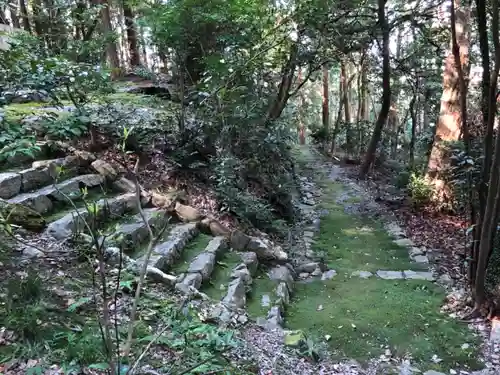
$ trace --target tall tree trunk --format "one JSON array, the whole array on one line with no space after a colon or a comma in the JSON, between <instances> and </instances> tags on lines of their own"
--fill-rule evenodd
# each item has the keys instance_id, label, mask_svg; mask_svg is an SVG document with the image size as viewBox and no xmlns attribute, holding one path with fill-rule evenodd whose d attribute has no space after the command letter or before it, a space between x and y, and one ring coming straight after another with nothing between
<instances>
[{"instance_id":1,"label":"tall tree trunk","mask_svg":"<svg viewBox=\"0 0 500 375\"><path fill-rule=\"evenodd\" d=\"M22 19L23 23L23 27L26 32L31 33L31 27L29 19L29 16L26 5L25 0L19 0L20 12Z\"/></svg>"},{"instance_id":2,"label":"tall tree trunk","mask_svg":"<svg viewBox=\"0 0 500 375\"><path fill-rule=\"evenodd\" d=\"M341 70L343 70L343 77L345 77L343 80L343 91L342 89L343 95L344 115L346 124L347 123L351 123L351 115L349 103L349 94L350 78L349 80L347 79L348 75L348 66L343 60L341 63Z\"/></svg>"},{"instance_id":3,"label":"tall tree trunk","mask_svg":"<svg viewBox=\"0 0 500 375\"><path fill-rule=\"evenodd\" d=\"M346 73L341 69L340 72L339 82L338 95L339 100L338 105L338 110L336 120L332 132L332 136L330 152L333 157L335 149L336 143L336 138L339 131L341 119L342 119L343 102L343 92L344 80L347 79L344 74Z\"/></svg>"},{"instance_id":4,"label":"tall tree trunk","mask_svg":"<svg viewBox=\"0 0 500 375\"><path fill-rule=\"evenodd\" d=\"M6 25L10 25L9 19L6 16L5 11L2 4L1 6L0 4L0 23Z\"/></svg>"},{"instance_id":5,"label":"tall tree trunk","mask_svg":"<svg viewBox=\"0 0 500 375\"><path fill-rule=\"evenodd\" d=\"M423 102L423 120L422 131L427 131L428 128L429 130L430 124L430 106L431 94L431 90L427 88L425 88ZM425 82L424 80L423 85L423 87L426 87Z\"/></svg>"},{"instance_id":6,"label":"tall tree trunk","mask_svg":"<svg viewBox=\"0 0 500 375\"><path fill-rule=\"evenodd\" d=\"M368 87L368 83L367 72L368 66L365 57L361 66L361 81L360 114L360 118L365 121L369 121L369 108Z\"/></svg>"},{"instance_id":7,"label":"tall tree trunk","mask_svg":"<svg viewBox=\"0 0 500 375\"><path fill-rule=\"evenodd\" d=\"M489 96L490 78L490 61L488 40L487 23L486 0L476 0L476 11L477 15L476 17L478 32L480 52L481 53L482 75L481 87L482 97L481 104L483 119L483 125L488 123Z\"/></svg>"},{"instance_id":8,"label":"tall tree trunk","mask_svg":"<svg viewBox=\"0 0 500 375\"><path fill-rule=\"evenodd\" d=\"M143 54L142 60L145 67L148 68L149 66L147 53L147 49L146 40L144 34L144 29L141 25L139 31L139 32L142 50L142 56Z\"/></svg>"},{"instance_id":9,"label":"tall tree trunk","mask_svg":"<svg viewBox=\"0 0 500 375\"><path fill-rule=\"evenodd\" d=\"M290 91L293 81L295 71L297 64L298 48L298 44L300 41L300 34L297 42L293 43L290 49L289 57L286 63L283 67L281 73L281 81L279 85L278 92L276 96L272 102L269 108L266 121L272 121L278 118L281 114L290 96Z\"/></svg>"},{"instance_id":10,"label":"tall tree trunk","mask_svg":"<svg viewBox=\"0 0 500 375\"><path fill-rule=\"evenodd\" d=\"M322 99L322 121L323 127L325 131L325 134L328 134L329 128L329 121L330 123L329 114L329 68L327 64L324 64L322 68L323 72L323 83L322 88L323 86Z\"/></svg>"},{"instance_id":11,"label":"tall tree trunk","mask_svg":"<svg viewBox=\"0 0 500 375\"><path fill-rule=\"evenodd\" d=\"M388 126L390 138L390 154L391 158L395 159L397 154L398 134L399 125L398 112L398 106L399 94L400 88L399 79L396 79L393 88L391 98L391 103L388 118ZM398 62L401 58L402 28L400 26L397 31L396 48L396 59ZM399 78L399 76L395 78Z\"/></svg>"},{"instance_id":12,"label":"tall tree trunk","mask_svg":"<svg viewBox=\"0 0 500 375\"><path fill-rule=\"evenodd\" d=\"M131 67L135 67L140 65L140 57L138 45L138 40L136 26L134 20L134 15L132 9L126 0L123 0L123 12L125 20L125 26L126 30L129 53L129 61Z\"/></svg>"},{"instance_id":13,"label":"tall tree trunk","mask_svg":"<svg viewBox=\"0 0 500 375\"><path fill-rule=\"evenodd\" d=\"M343 68L343 75L345 78L343 81L343 85L344 85L342 90L343 96L344 120L345 131L346 137L346 151L350 153L352 145L352 123L350 103L349 99L350 93L350 87L351 79L348 79L349 73L349 65L345 61L341 61L341 71Z\"/></svg>"},{"instance_id":14,"label":"tall tree trunk","mask_svg":"<svg viewBox=\"0 0 500 375\"><path fill-rule=\"evenodd\" d=\"M18 14L18 8L15 3L11 2L9 2L9 7L10 15L12 22L13 27L19 29L21 28L21 26Z\"/></svg>"},{"instance_id":15,"label":"tall tree trunk","mask_svg":"<svg viewBox=\"0 0 500 375\"><path fill-rule=\"evenodd\" d=\"M109 65L112 69L112 77L115 78L119 73L120 64L118 56L117 46L115 41L109 38L112 38L113 30L111 22L110 9L108 0L100 0L100 4L102 5L101 12L101 18L103 33L108 39L106 46L106 53Z\"/></svg>"},{"instance_id":16,"label":"tall tree trunk","mask_svg":"<svg viewBox=\"0 0 500 375\"><path fill-rule=\"evenodd\" d=\"M390 107L391 95L390 72L390 51L389 46L390 32L390 28L387 21L385 11L385 6L386 0L378 0L378 23L381 29L383 37L382 49L383 65L383 85L382 106L379 113L371 139L362 164L360 168L360 179L364 179L374 161L378 144L380 140L383 128L387 120Z\"/></svg>"},{"instance_id":17,"label":"tall tree trunk","mask_svg":"<svg viewBox=\"0 0 500 375\"><path fill-rule=\"evenodd\" d=\"M364 94L363 90L364 90L363 84L364 74L363 69L364 71L364 63L366 56L364 49L361 53L359 68L357 76L357 89L358 103L356 121L358 124L361 120L365 119L363 117L365 113L364 104Z\"/></svg>"},{"instance_id":18,"label":"tall tree trunk","mask_svg":"<svg viewBox=\"0 0 500 375\"><path fill-rule=\"evenodd\" d=\"M447 162L444 158L444 151L443 146L445 141L453 141L458 140L462 130L462 111L461 107L464 102L461 93L461 79L465 79L464 75L468 70L469 58L468 60L469 42L469 10L456 4L457 0L451 0L455 1L456 17L452 31L455 29L456 33L455 37L452 36L451 51L445 61L445 67L443 75L443 93L441 101L441 107L433 145L428 165L427 177L429 178L435 187L436 195L435 199L440 200L446 200L449 193L440 175L441 171L447 167ZM456 38L456 43L460 60L460 64L455 64L454 46L453 39ZM462 72L462 78L458 77Z\"/></svg>"},{"instance_id":19,"label":"tall tree trunk","mask_svg":"<svg viewBox=\"0 0 500 375\"><path fill-rule=\"evenodd\" d=\"M481 243L482 221L486 211L486 204L488 193L488 183L493 154L494 124L495 113L489 111L495 112L496 106L496 91L498 76L498 64L497 60L498 40L498 13L493 11L492 30L495 55L495 64L494 71L490 73L490 61L487 26L486 0L477 0L477 18L479 39L482 64L482 112L485 129L483 160L478 191L479 203L479 210L473 232L474 239L470 256L471 260L469 267L469 279L474 286L476 279L476 274L480 243ZM496 19L497 25L493 24Z\"/></svg>"},{"instance_id":20,"label":"tall tree trunk","mask_svg":"<svg viewBox=\"0 0 500 375\"><path fill-rule=\"evenodd\" d=\"M305 127L303 115L304 105L304 98L302 94L300 94L299 97L299 106L298 110L299 124L298 134L299 138L299 144L304 145L306 142L305 131ZM297 81L299 85L302 83L302 70L299 66L298 74L298 78Z\"/></svg>"},{"instance_id":21,"label":"tall tree trunk","mask_svg":"<svg viewBox=\"0 0 500 375\"><path fill-rule=\"evenodd\" d=\"M412 122L411 135L410 143L409 148L409 162L410 168L413 168L414 164L414 153L416 137L417 119L417 114L415 110L416 97L415 93L410 102L409 109Z\"/></svg>"},{"instance_id":22,"label":"tall tree trunk","mask_svg":"<svg viewBox=\"0 0 500 375\"><path fill-rule=\"evenodd\" d=\"M492 251L499 218L499 196L500 192L499 187L500 177L499 173L500 165L500 136L497 135L495 144L494 155L490 163L491 165L489 175L488 191L484 209L484 214L480 220L481 228L479 239L479 244L473 255L477 257L477 266L473 273L476 275L474 288L475 306L476 310L480 308L485 299L485 278L488 261ZM489 140L485 139L485 149L492 140L493 136L493 126L496 112L497 96L497 84L500 66L500 54L499 9L500 5L498 0L492 0L492 34L495 56L495 62L489 89L487 133L486 137L492 136ZM488 155L484 155L486 160Z\"/></svg>"},{"instance_id":23,"label":"tall tree trunk","mask_svg":"<svg viewBox=\"0 0 500 375\"><path fill-rule=\"evenodd\" d=\"M42 38L44 35L44 30L43 26L44 22L42 14L42 5L41 0L34 0L32 4L33 21L34 23L35 31L38 37Z\"/></svg>"}]
</instances>

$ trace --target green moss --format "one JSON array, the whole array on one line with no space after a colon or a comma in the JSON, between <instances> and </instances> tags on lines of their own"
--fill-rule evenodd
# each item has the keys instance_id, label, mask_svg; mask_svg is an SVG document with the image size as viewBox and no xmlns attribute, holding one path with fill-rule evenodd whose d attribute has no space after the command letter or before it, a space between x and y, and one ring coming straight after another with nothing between
<instances>
[{"instance_id":1,"label":"green moss","mask_svg":"<svg viewBox=\"0 0 500 375\"><path fill-rule=\"evenodd\" d=\"M34 115L38 115L44 113L49 113L49 111L43 109L44 107L53 106L47 103L38 103L32 102L34 103L11 104L4 107L5 115L6 120L15 122L20 120L28 116ZM52 112L57 112L60 116L69 115L65 112L60 112L54 111ZM71 105L70 101L64 101L60 104L65 105Z\"/></svg>"},{"instance_id":2,"label":"green moss","mask_svg":"<svg viewBox=\"0 0 500 375\"><path fill-rule=\"evenodd\" d=\"M442 315L440 309L445 294L432 282L407 280L395 281L372 278L367 280L349 276L356 270L375 271L379 269L388 270L419 269L418 264L410 263L407 250L394 244L391 237L384 230L381 223L370 219L346 213L343 206L335 202L342 196L345 205L360 202L358 197L346 195L348 188L329 179L325 172L320 170L310 174L322 189L321 208L328 210L328 214L321 218L320 233L315 239L313 250L325 260L331 268L337 270L338 274L332 281L317 281L310 283L296 283L291 305L287 308L286 323L288 328L303 330L319 340L324 340L325 335L331 336L327 343L337 356L365 360L379 356L388 346L396 356L411 355L416 362L425 363L425 368L446 371L449 367L466 366L477 369L478 341L467 327ZM317 158L305 147L295 154L303 166ZM438 364L431 364L433 354L444 360ZM468 349L461 349L463 344L470 344ZM307 167L303 173L309 173Z\"/></svg>"},{"instance_id":3,"label":"green moss","mask_svg":"<svg viewBox=\"0 0 500 375\"><path fill-rule=\"evenodd\" d=\"M382 354L386 346L390 347L394 355L401 356L410 353L417 362L425 362L427 367L431 357L435 354L444 361L434 369L441 369L458 364L477 367L476 360L478 353L473 344L477 344L477 340L466 327L446 317L439 312L443 296L441 291L432 283L415 281L397 281L351 278L353 279L339 279L326 282L319 281L306 284L296 284L293 302L287 311L286 324L290 329L302 329L312 333L320 340L326 335L330 335L329 346L338 356L366 360ZM468 342L470 349L462 350L461 345Z\"/></svg>"},{"instance_id":4,"label":"green moss","mask_svg":"<svg viewBox=\"0 0 500 375\"><path fill-rule=\"evenodd\" d=\"M327 261L329 266L340 272L351 272L357 270L375 271L381 269L393 269L398 270L418 268L415 264L411 264L408 258L407 249L400 247L393 242L389 235L384 232L381 224L358 217L345 214L342 209L330 203L327 207L329 214L321 219L319 236L314 238L313 250Z\"/></svg>"},{"instance_id":5,"label":"green moss","mask_svg":"<svg viewBox=\"0 0 500 375\"><path fill-rule=\"evenodd\" d=\"M169 100L166 100L156 96L150 95L146 95L136 94L124 92L117 92L104 96L101 101L105 102L120 103L126 105L132 105L140 107L150 107L156 110L163 110L169 112L175 113L180 109L180 105Z\"/></svg>"},{"instance_id":6,"label":"green moss","mask_svg":"<svg viewBox=\"0 0 500 375\"><path fill-rule=\"evenodd\" d=\"M174 274L178 274L186 272L188 268L191 261L199 254L204 250L212 238L211 236L202 233L196 237L190 242L187 245L181 252L181 256L180 257L175 264L171 267L170 271Z\"/></svg>"},{"instance_id":7,"label":"green moss","mask_svg":"<svg viewBox=\"0 0 500 375\"><path fill-rule=\"evenodd\" d=\"M149 106L153 107L157 105L165 102L165 101L153 96L143 95L124 92L118 92L107 95L104 100L117 103L116 102L124 104L132 104L142 106Z\"/></svg>"},{"instance_id":8,"label":"green moss","mask_svg":"<svg viewBox=\"0 0 500 375\"><path fill-rule=\"evenodd\" d=\"M277 285L277 282L270 280L266 273L261 271L254 277L251 294L247 297L247 310L250 316L254 318L266 316L268 312L270 307L262 306L262 296L267 295L271 298L271 303L274 299L275 293L275 289Z\"/></svg>"},{"instance_id":9,"label":"green moss","mask_svg":"<svg viewBox=\"0 0 500 375\"><path fill-rule=\"evenodd\" d=\"M211 276L210 282L203 285L201 290L210 297L215 300L221 300L225 295L227 291L227 287L230 280L230 276L232 271L237 265L241 263L241 258L239 254L235 252L227 252L222 259L218 260L215 268Z\"/></svg>"}]
</instances>

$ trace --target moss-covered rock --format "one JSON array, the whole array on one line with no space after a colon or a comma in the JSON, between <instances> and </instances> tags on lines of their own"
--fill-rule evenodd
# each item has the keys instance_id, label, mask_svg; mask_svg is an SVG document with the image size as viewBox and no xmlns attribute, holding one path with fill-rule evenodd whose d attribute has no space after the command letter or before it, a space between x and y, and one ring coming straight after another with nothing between
<instances>
[{"instance_id":1,"label":"moss-covered rock","mask_svg":"<svg viewBox=\"0 0 500 375\"><path fill-rule=\"evenodd\" d=\"M1 217L0 219L3 224L14 225L19 226L28 230L38 232L43 230L46 225L46 221L42 215L36 211L26 206L19 204L15 204L9 203L3 200L0 200L0 211Z\"/></svg>"}]
</instances>

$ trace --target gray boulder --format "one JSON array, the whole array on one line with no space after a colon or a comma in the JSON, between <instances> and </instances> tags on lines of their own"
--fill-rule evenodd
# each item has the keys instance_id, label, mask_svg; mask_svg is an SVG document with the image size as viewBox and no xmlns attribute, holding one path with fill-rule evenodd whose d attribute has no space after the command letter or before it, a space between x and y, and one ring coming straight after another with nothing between
<instances>
[{"instance_id":1,"label":"gray boulder","mask_svg":"<svg viewBox=\"0 0 500 375\"><path fill-rule=\"evenodd\" d=\"M241 253L241 258L243 262L249 271L253 277L256 273L258 269L259 262L258 261L257 255L253 252L243 252L245 253Z\"/></svg>"},{"instance_id":2,"label":"gray boulder","mask_svg":"<svg viewBox=\"0 0 500 375\"><path fill-rule=\"evenodd\" d=\"M310 262L312 263L307 263L300 265L296 268L296 272L300 274L301 273L313 273L319 266L320 265L316 262Z\"/></svg>"},{"instance_id":3,"label":"gray boulder","mask_svg":"<svg viewBox=\"0 0 500 375\"><path fill-rule=\"evenodd\" d=\"M99 174L106 178L106 179L110 181L114 181L118 176L118 172L117 171L112 165L105 161L100 159L97 159L91 163L91 167Z\"/></svg>"},{"instance_id":4,"label":"gray boulder","mask_svg":"<svg viewBox=\"0 0 500 375\"><path fill-rule=\"evenodd\" d=\"M289 305L290 301L290 296L287 284L284 282L280 282L276 288L276 295L278 298L280 303L285 306Z\"/></svg>"},{"instance_id":5,"label":"gray boulder","mask_svg":"<svg viewBox=\"0 0 500 375\"><path fill-rule=\"evenodd\" d=\"M21 175L17 173L6 172L4 173L0 173L0 198L5 199L11 198L16 195L20 192L22 180L21 179Z\"/></svg>"},{"instance_id":6,"label":"gray boulder","mask_svg":"<svg viewBox=\"0 0 500 375\"><path fill-rule=\"evenodd\" d=\"M293 291L293 278L291 274L289 269L285 266L278 266L271 269L270 270L268 274L270 279L274 281L280 282L284 282L287 286L289 291Z\"/></svg>"},{"instance_id":7,"label":"gray boulder","mask_svg":"<svg viewBox=\"0 0 500 375\"><path fill-rule=\"evenodd\" d=\"M245 285L250 286L252 283L252 277L248 269L245 264L240 264L234 268L230 276L231 279L236 279L240 278L244 281Z\"/></svg>"},{"instance_id":8,"label":"gray boulder","mask_svg":"<svg viewBox=\"0 0 500 375\"><path fill-rule=\"evenodd\" d=\"M250 241L250 237L245 234L242 231L236 230L231 233L230 238L230 245L233 249L238 251L242 251L246 249L248 244Z\"/></svg>"},{"instance_id":9,"label":"gray boulder","mask_svg":"<svg viewBox=\"0 0 500 375\"><path fill-rule=\"evenodd\" d=\"M273 260L282 262L287 261L288 257L287 253L283 251L281 247L277 245L273 245L270 241L260 238L252 237L249 242L247 246L247 250L255 253L260 261L273 261Z\"/></svg>"},{"instance_id":10,"label":"gray boulder","mask_svg":"<svg viewBox=\"0 0 500 375\"><path fill-rule=\"evenodd\" d=\"M189 273L183 278L182 282L184 285L193 287L197 289L201 288L202 280L203 282L202 275L199 273Z\"/></svg>"},{"instance_id":11,"label":"gray boulder","mask_svg":"<svg viewBox=\"0 0 500 375\"><path fill-rule=\"evenodd\" d=\"M228 246L227 239L222 236L218 236L211 239L205 250L207 252L215 254L217 258L218 258L224 255L224 253L228 250Z\"/></svg>"},{"instance_id":12,"label":"gray boulder","mask_svg":"<svg viewBox=\"0 0 500 375\"><path fill-rule=\"evenodd\" d=\"M214 268L216 258L214 253L204 252L196 257L190 264L188 270L189 273L200 273L202 277L203 281L209 280L211 274Z\"/></svg>"},{"instance_id":13,"label":"gray boulder","mask_svg":"<svg viewBox=\"0 0 500 375\"><path fill-rule=\"evenodd\" d=\"M30 168L20 172L22 179L21 192L28 192L55 182L50 172L49 168L38 169Z\"/></svg>"},{"instance_id":14,"label":"gray boulder","mask_svg":"<svg viewBox=\"0 0 500 375\"><path fill-rule=\"evenodd\" d=\"M246 304L246 289L245 282L242 278L238 278L232 281L231 281L228 287L227 293L225 297L224 297L222 301L227 304L239 308L244 308Z\"/></svg>"}]
</instances>

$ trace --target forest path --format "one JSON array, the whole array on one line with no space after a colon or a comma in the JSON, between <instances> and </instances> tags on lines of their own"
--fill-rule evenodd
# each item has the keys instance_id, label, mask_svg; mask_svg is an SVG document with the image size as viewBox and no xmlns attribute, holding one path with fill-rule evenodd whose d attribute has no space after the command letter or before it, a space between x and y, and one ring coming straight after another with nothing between
<instances>
[{"instance_id":1,"label":"forest path","mask_svg":"<svg viewBox=\"0 0 500 375\"><path fill-rule=\"evenodd\" d=\"M479 341L467 327L439 312L445 293L434 281L425 251L414 246L384 207L378 205L363 187L346 176L343 169L327 160L310 146L301 146L295 154L300 175L305 176L321 190L321 196L311 208L321 213L319 232L312 238L311 248L315 255L321 258L329 268L336 271L336 276L328 280L315 280L296 283L294 297L286 315L286 327L292 329L299 329L313 336L341 358L354 358L361 361L378 358L380 374L393 373L383 369L407 359L423 372L430 370L442 371L448 374L450 370L473 370L481 367L477 362Z\"/></svg>"}]
</instances>

